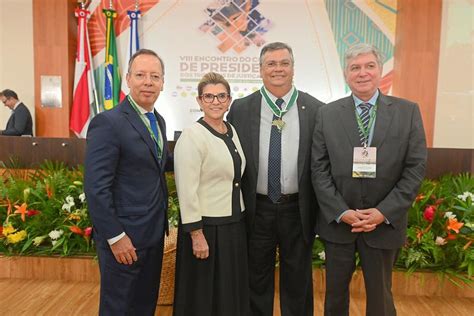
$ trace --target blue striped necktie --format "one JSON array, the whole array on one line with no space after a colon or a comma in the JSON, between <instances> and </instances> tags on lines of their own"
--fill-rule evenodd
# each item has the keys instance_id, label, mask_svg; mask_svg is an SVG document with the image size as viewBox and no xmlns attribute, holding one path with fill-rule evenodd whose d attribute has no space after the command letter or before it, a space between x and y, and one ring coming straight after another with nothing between
<instances>
[{"instance_id":1,"label":"blue striped necktie","mask_svg":"<svg viewBox=\"0 0 474 316\"><path fill-rule=\"evenodd\" d=\"M363 103L358 106L361 110L360 116L360 120L366 131L368 128L369 123L370 119L370 112L371 104L369 103ZM370 132L369 130L366 138L363 131L360 127L359 129L359 133L361 144L364 145L366 144L368 147L368 140Z\"/></svg>"},{"instance_id":2,"label":"blue striped necktie","mask_svg":"<svg viewBox=\"0 0 474 316\"><path fill-rule=\"evenodd\" d=\"M271 125L271 130L269 150L268 165L268 190L267 194L271 201L276 202L278 201L281 195L281 141L282 131L280 131L276 125ZM278 98L275 103L280 109L284 101L285 100ZM273 115L273 120L282 119L274 115Z\"/></svg>"}]
</instances>

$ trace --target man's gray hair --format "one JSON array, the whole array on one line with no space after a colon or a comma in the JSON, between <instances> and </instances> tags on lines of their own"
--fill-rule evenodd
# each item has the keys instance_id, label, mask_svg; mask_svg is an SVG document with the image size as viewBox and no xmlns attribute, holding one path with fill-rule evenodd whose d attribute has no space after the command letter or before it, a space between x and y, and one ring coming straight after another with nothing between
<instances>
[{"instance_id":1,"label":"man's gray hair","mask_svg":"<svg viewBox=\"0 0 474 316\"><path fill-rule=\"evenodd\" d=\"M346 69L350 61L351 60L357 56L371 53L374 55L379 66L382 68L385 57L376 46L369 44L363 43L359 43L355 45L354 45L347 50L344 57L345 59L345 69Z\"/></svg>"},{"instance_id":2,"label":"man's gray hair","mask_svg":"<svg viewBox=\"0 0 474 316\"><path fill-rule=\"evenodd\" d=\"M261 67L263 65L264 57L264 55L268 52L284 49L288 50L292 64L294 64L294 58L292 49L288 44L281 42L273 42L268 44L263 47L260 53L260 58L259 62Z\"/></svg>"}]
</instances>

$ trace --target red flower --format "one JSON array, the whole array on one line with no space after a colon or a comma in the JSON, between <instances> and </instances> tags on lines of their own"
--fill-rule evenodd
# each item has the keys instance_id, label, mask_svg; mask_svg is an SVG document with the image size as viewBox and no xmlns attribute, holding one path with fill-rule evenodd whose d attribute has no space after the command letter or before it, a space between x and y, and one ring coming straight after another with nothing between
<instances>
[{"instance_id":1,"label":"red flower","mask_svg":"<svg viewBox=\"0 0 474 316\"><path fill-rule=\"evenodd\" d=\"M84 229L84 236L90 236L92 232L92 227L88 227Z\"/></svg>"},{"instance_id":2,"label":"red flower","mask_svg":"<svg viewBox=\"0 0 474 316\"><path fill-rule=\"evenodd\" d=\"M431 206L427 206L424 211L423 214L424 219L428 221L428 222L432 222L433 221L436 210L436 208L435 207L430 205Z\"/></svg>"},{"instance_id":3,"label":"red flower","mask_svg":"<svg viewBox=\"0 0 474 316\"><path fill-rule=\"evenodd\" d=\"M84 235L84 233L81 228L78 228L80 227L73 225L75 226L71 226L69 227L70 231L76 234L80 235Z\"/></svg>"},{"instance_id":4,"label":"red flower","mask_svg":"<svg viewBox=\"0 0 474 316\"><path fill-rule=\"evenodd\" d=\"M448 240L454 240L458 237L456 236L458 235L449 233L446 238Z\"/></svg>"},{"instance_id":5,"label":"red flower","mask_svg":"<svg viewBox=\"0 0 474 316\"><path fill-rule=\"evenodd\" d=\"M37 210L28 210L26 215L29 217L35 216L36 215L41 214L41 211Z\"/></svg>"},{"instance_id":6,"label":"red flower","mask_svg":"<svg viewBox=\"0 0 474 316\"><path fill-rule=\"evenodd\" d=\"M0 238L3 237L3 226L0 226Z\"/></svg>"}]
</instances>

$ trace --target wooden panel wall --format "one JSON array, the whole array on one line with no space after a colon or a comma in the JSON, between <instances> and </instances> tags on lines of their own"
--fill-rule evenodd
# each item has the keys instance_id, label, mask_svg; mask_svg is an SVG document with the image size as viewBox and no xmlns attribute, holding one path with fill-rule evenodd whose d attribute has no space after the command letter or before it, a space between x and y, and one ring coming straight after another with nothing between
<instances>
[{"instance_id":1,"label":"wooden panel wall","mask_svg":"<svg viewBox=\"0 0 474 316\"><path fill-rule=\"evenodd\" d=\"M67 166L74 167L84 163L86 144L86 139L68 138L23 137L0 136L0 166L4 165L8 166L11 159L18 163L20 168L36 168L46 160L61 161ZM428 148L428 159L426 173L426 178L435 179L444 174L449 173L457 174L463 172L469 172L474 174L474 149L457 149L435 148ZM175 142L172 141L168 143L170 151L174 150ZM2 174L2 169L0 169L0 177Z\"/></svg>"},{"instance_id":2,"label":"wooden panel wall","mask_svg":"<svg viewBox=\"0 0 474 316\"><path fill-rule=\"evenodd\" d=\"M73 13L78 3L74 0L54 0L42 1L32 0L33 10L34 65L36 129L35 135L39 136L58 137L70 137L69 124L70 106L72 103L72 96L76 39L77 27L77 23ZM43 108L41 105L41 75L52 76L61 76L62 88L62 108Z\"/></svg>"},{"instance_id":3,"label":"wooden panel wall","mask_svg":"<svg viewBox=\"0 0 474 316\"><path fill-rule=\"evenodd\" d=\"M63 162L66 166L73 167L84 163L85 156L86 142L84 139L70 138L23 137L0 136L0 166L7 165L8 167L11 160L18 164L17 167L24 168L36 168L47 160Z\"/></svg>"},{"instance_id":4,"label":"wooden panel wall","mask_svg":"<svg viewBox=\"0 0 474 316\"><path fill-rule=\"evenodd\" d=\"M394 63L393 95L408 99L418 103L422 112L428 147L432 147L433 141L434 121L437 92L437 83L439 63L439 56L442 9L442 0L398 0L398 8Z\"/></svg>"}]
</instances>

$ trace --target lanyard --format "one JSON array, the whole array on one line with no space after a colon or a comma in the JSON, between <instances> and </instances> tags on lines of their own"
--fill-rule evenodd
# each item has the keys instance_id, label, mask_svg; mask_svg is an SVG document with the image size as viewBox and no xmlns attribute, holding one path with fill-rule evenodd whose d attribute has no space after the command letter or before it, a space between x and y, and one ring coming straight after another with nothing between
<instances>
[{"instance_id":1,"label":"lanyard","mask_svg":"<svg viewBox=\"0 0 474 316\"><path fill-rule=\"evenodd\" d=\"M289 111L294 104L298 96L298 90L296 89L295 88L285 109L285 110L280 109L271 99L268 95L268 94L265 87L263 85L260 91L266 102L269 107L275 116L281 118L285 113Z\"/></svg>"},{"instance_id":2,"label":"lanyard","mask_svg":"<svg viewBox=\"0 0 474 316\"><path fill-rule=\"evenodd\" d=\"M135 102L131 97L129 94L127 97L132 106L132 107L137 113L140 118L145 125L151 137L157 145L158 153L158 157L161 158L162 150L161 138L160 137L156 138L152 130L151 131L150 123L147 118L147 120L145 120L145 119L138 108L138 106ZM158 125L158 129L159 131L159 127Z\"/></svg>"},{"instance_id":3,"label":"lanyard","mask_svg":"<svg viewBox=\"0 0 474 316\"><path fill-rule=\"evenodd\" d=\"M366 147L368 142L369 136L370 131L375 121L377 108L377 104L375 104L372 111L371 110L369 122L367 127L366 129L358 112L356 108L355 110L356 118L357 120L358 126L364 137L366 141L365 142L364 147Z\"/></svg>"}]
</instances>

